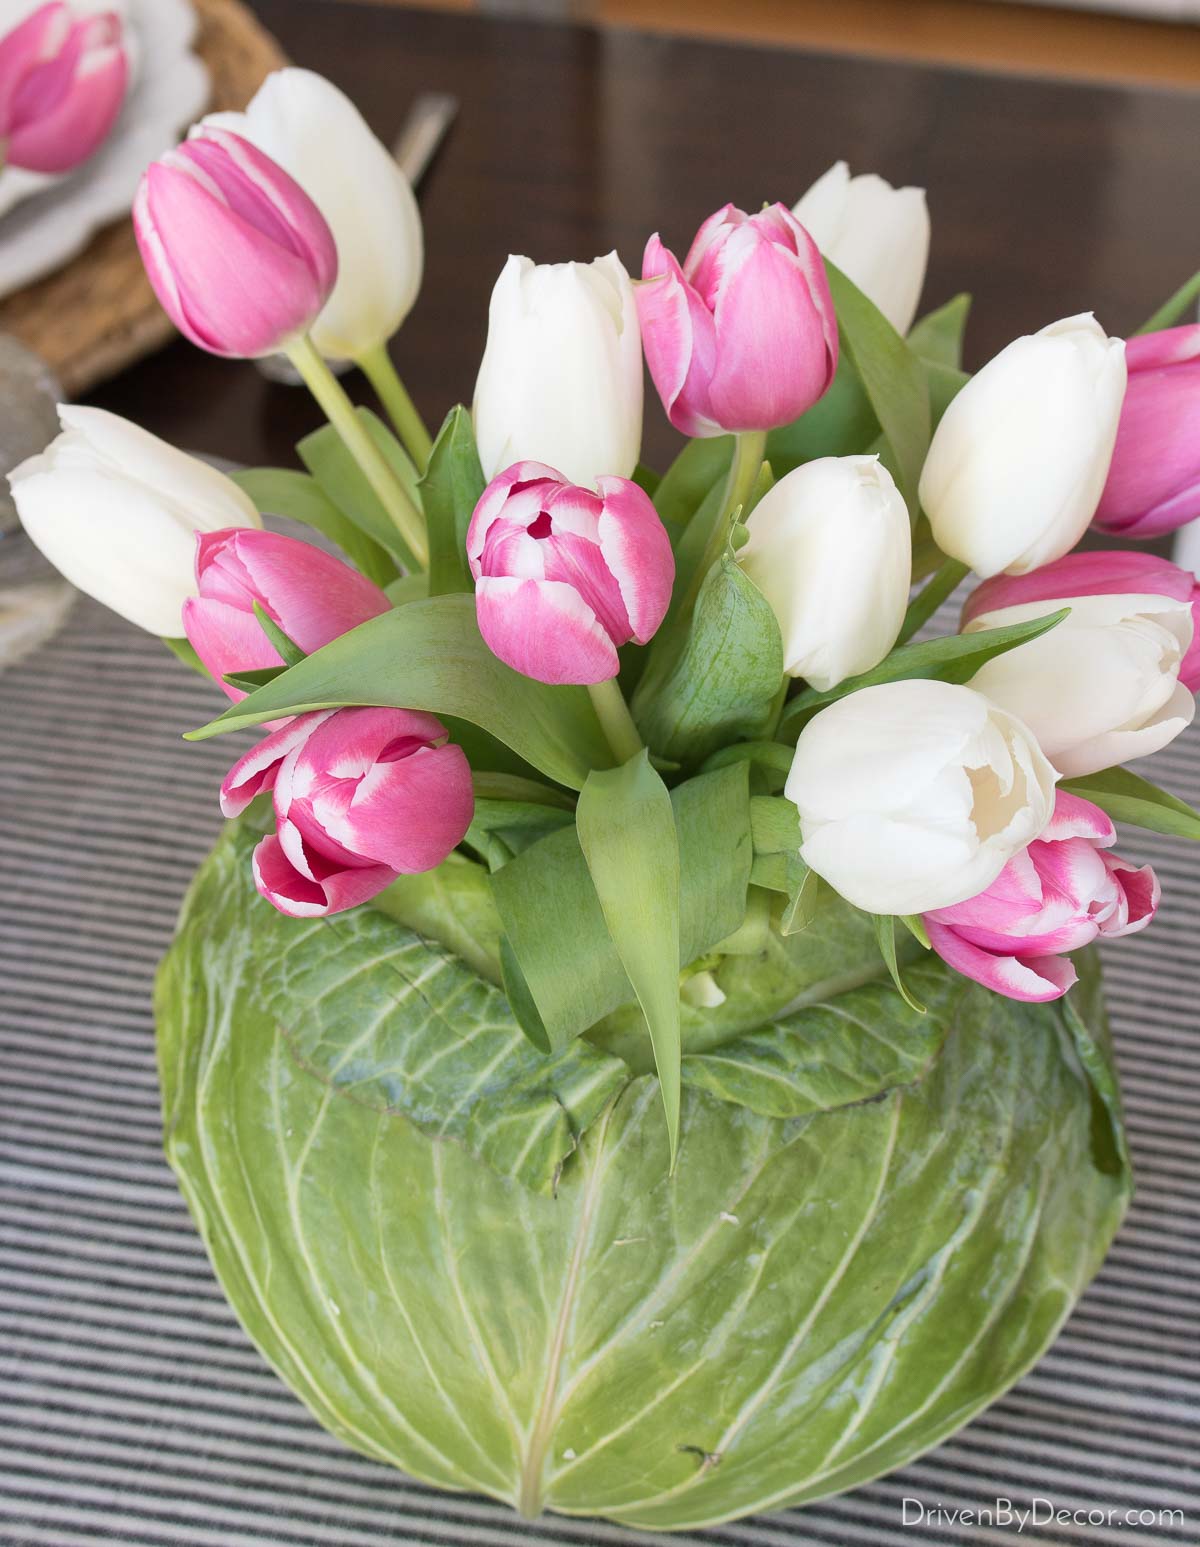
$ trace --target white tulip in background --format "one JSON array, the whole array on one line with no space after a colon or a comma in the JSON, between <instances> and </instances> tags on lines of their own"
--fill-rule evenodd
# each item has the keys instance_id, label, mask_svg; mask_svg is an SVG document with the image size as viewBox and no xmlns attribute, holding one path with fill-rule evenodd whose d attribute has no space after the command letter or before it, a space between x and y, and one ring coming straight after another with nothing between
<instances>
[{"instance_id":1,"label":"white tulip in background","mask_svg":"<svg viewBox=\"0 0 1200 1547\"><path fill-rule=\"evenodd\" d=\"M821 710L801 733L784 792L798 806L803 842L800 853L807 864L853 905L878 914L914 914L964 901L989 887L1010 859L1039 835L1053 813L1056 773L1024 725L970 688L935 681L904 680L859 690Z\"/></svg>"},{"instance_id":2,"label":"white tulip in background","mask_svg":"<svg viewBox=\"0 0 1200 1547\"><path fill-rule=\"evenodd\" d=\"M269 75L244 113L217 113L204 120L243 136L282 166L300 185L319 208L333 232L340 262L337 283L310 333L316 348L328 358L361 359L393 336L413 306L420 288L423 270L423 236L419 210L407 178L349 98L324 77L304 69L287 68Z\"/></svg>"},{"instance_id":3,"label":"white tulip in background","mask_svg":"<svg viewBox=\"0 0 1200 1547\"><path fill-rule=\"evenodd\" d=\"M920 480L920 499L940 549L986 578L998 573L1023 574L1066 554L1080 540L1098 506L1111 459L1127 380L1123 341L1108 338L1090 313L1055 323L1011 343L978 372L951 403L935 432Z\"/></svg>"},{"instance_id":4,"label":"white tulip in background","mask_svg":"<svg viewBox=\"0 0 1200 1547\"><path fill-rule=\"evenodd\" d=\"M639 324L630 277L614 251L589 263L535 265L526 257L510 256L495 285L490 302L488 337L476 384L472 416L484 475L490 479L516 462L534 459L550 466L574 483L591 489L600 475L630 476L639 460L642 428L643 372Z\"/></svg>"},{"instance_id":5,"label":"white tulip in background","mask_svg":"<svg viewBox=\"0 0 1200 1547\"><path fill-rule=\"evenodd\" d=\"M793 214L812 236L821 252L854 282L903 336L911 328L924 284L930 243L930 220L923 188L911 187L896 188L874 173L851 177L847 163L839 160L813 184L794 207Z\"/></svg>"},{"instance_id":6,"label":"white tulip in background","mask_svg":"<svg viewBox=\"0 0 1200 1547\"><path fill-rule=\"evenodd\" d=\"M1159 595L1098 595L1032 602L977 615L966 627L968 633L1033 619L1069 606L1071 614L1048 633L988 661L970 685L1025 722L1037 737L1043 751L1064 777L1076 777L1153 753L1166 745L1191 723L1196 708L1192 692L1178 681L1179 666L1193 635L1191 603Z\"/></svg>"},{"instance_id":7,"label":"white tulip in background","mask_svg":"<svg viewBox=\"0 0 1200 1547\"><path fill-rule=\"evenodd\" d=\"M910 514L889 472L874 455L821 458L795 469L769 490L748 518L749 540L738 555L739 563L767 598L779 622L783 639L785 672L823 691L878 664L894 645L907 608L911 578Z\"/></svg>"},{"instance_id":8,"label":"white tulip in background","mask_svg":"<svg viewBox=\"0 0 1200 1547\"><path fill-rule=\"evenodd\" d=\"M62 405L58 412L64 430L44 452L26 460L9 475L14 501L27 534L44 555L70 582L131 622L160 636L182 637L181 607L195 593L196 532L262 525L252 501L229 478L120 417L95 408Z\"/></svg>"}]
</instances>

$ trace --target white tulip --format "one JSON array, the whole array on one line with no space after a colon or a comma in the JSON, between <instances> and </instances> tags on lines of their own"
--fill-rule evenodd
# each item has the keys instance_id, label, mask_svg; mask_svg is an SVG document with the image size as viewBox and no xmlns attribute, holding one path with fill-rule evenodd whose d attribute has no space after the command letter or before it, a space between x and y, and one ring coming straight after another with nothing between
<instances>
[{"instance_id":1,"label":"white tulip","mask_svg":"<svg viewBox=\"0 0 1200 1547\"><path fill-rule=\"evenodd\" d=\"M912 325L924 283L930 243L930 220L923 188L911 187L895 188L875 173L851 177L847 163L840 160L821 176L794 206L793 213L814 239L820 251L854 282L903 336Z\"/></svg>"},{"instance_id":2,"label":"white tulip","mask_svg":"<svg viewBox=\"0 0 1200 1547\"><path fill-rule=\"evenodd\" d=\"M305 69L287 68L269 75L244 113L218 113L205 120L242 135L278 163L301 185L329 223L338 249L339 269L336 285L310 333L316 348L328 358L360 359L391 338L411 310L420 288L423 270L423 235L419 210L407 178L348 97L324 77Z\"/></svg>"},{"instance_id":3,"label":"white tulip","mask_svg":"<svg viewBox=\"0 0 1200 1547\"><path fill-rule=\"evenodd\" d=\"M1053 812L1056 774L1025 726L970 688L935 681L904 680L859 690L821 710L801 733L785 790L798 809L803 840L800 854L807 864L852 904L876 914L913 914L962 902L987 888L1014 855L1040 834Z\"/></svg>"},{"instance_id":4,"label":"white tulip","mask_svg":"<svg viewBox=\"0 0 1200 1547\"><path fill-rule=\"evenodd\" d=\"M1123 341L1108 338L1090 313L1055 323L1008 345L971 379L949 406L934 436L920 480L920 498L939 548L986 578L998 573L1022 574L1063 556L1079 541L1095 513L1108 473L1127 381Z\"/></svg>"},{"instance_id":5,"label":"white tulip","mask_svg":"<svg viewBox=\"0 0 1200 1547\"><path fill-rule=\"evenodd\" d=\"M489 479L519 460L534 460L550 465L572 482L590 488L603 475L631 476L639 458L642 428L643 378L640 331L630 277L614 251L589 263L535 265L526 257L510 256L495 285L490 302L488 337L476 384L473 413L478 449L485 476Z\"/></svg>"},{"instance_id":6,"label":"white tulip","mask_svg":"<svg viewBox=\"0 0 1200 1547\"><path fill-rule=\"evenodd\" d=\"M262 525L254 503L229 478L120 417L95 408L62 405L58 412L64 430L45 451L25 461L9 475L14 501L26 532L45 556L72 584L136 625L161 636L182 637L180 612L184 601L195 594L196 532Z\"/></svg>"},{"instance_id":7,"label":"white tulip","mask_svg":"<svg viewBox=\"0 0 1200 1547\"><path fill-rule=\"evenodd\" d=\"M1193 719L1196 703L1190 690L1178 681L1181 662L1193 637L1191 603L1160 595L1118 594L1043 600L999 609L973 617L965 633L1018 623L1069 607L1070 615L1048 633L988 661L970 685L1025 722L1037 738L1044 753L1064 777L1076 777L1153 753L1174 739Z\"/></svg>"},{"instance_id":8,"label":"white tulip","mask_svg":"<svg viewBox=\"0 0 1200 1547\"><path fill-rule=\"evenodd\" d=\"M749 540L738 555L740 564L767 598L781 626L785 671L823 691L878 664L893 647L905 615L911 581L911 541L909 512L890 474L874 455L818 458L790 472L766 494L747 519Z\"/></svg>"}]
</instances>

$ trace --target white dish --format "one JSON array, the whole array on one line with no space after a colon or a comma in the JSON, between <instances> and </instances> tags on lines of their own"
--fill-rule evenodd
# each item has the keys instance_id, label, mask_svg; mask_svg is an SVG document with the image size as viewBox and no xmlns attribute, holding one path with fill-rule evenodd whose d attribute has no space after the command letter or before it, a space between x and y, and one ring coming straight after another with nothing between
<instances>
[{"instance_id":1,"label":"white dish","mask_svg":"<svg viewBox=\"0 0 1200 1547\"><path fill-rule=\"evenodd\" d=\"M198 23L190 0L123 0L121 7L132 37L137 71L116 126L103 147L78 170L60 179L7 168L0 176L0 296L4 296L61 267L85 246L97 229L129 213L141 173L152 160L176 142L180 133L206 108L209 91L207 70L191 49ZM35 5L24 0L5 0L0 6L0 20L17 19Z\"/></svg>"}]
</instances>

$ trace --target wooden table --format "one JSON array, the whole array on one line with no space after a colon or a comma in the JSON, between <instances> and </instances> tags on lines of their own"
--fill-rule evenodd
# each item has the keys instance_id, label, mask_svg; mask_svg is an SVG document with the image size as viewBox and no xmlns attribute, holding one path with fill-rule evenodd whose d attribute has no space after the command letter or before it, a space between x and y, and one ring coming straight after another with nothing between
<instances>
[{"instance_id":1,"label":"wooden table","mask_svg":"<svg viewBox=\"0 0 1200 1547\"><path fill-rule=\"evenodd\" d=\"M650 232L684 248L700 219L729 199L751 209L766 199L791 202L835 159L928 189L935 235L925 301L932 306L965 289L977 295L968 341L971 363L979 364L1011 338L1063 316L1092 308L1113 333L1130 330L1200 264L1200 95L1016 80L936 68L354 4L349 0L254 0L254 7L296 63L319 69L349 91L384 138L393 136L415 91L446 88L462 98L462 114L422 191L427 249L426 286L395 347L403 374L431 423L472 393L491 285L510 250L545 261L592 257L615 246L634 272ZM264 383L252 367L208 358L182 342L111 384L94 399L181 444L250 462L287 460L295 440L318 420L303 394ZM674 439L655 404L648 416L648 460L664 460Z\"/></svg>"}]
</instances>

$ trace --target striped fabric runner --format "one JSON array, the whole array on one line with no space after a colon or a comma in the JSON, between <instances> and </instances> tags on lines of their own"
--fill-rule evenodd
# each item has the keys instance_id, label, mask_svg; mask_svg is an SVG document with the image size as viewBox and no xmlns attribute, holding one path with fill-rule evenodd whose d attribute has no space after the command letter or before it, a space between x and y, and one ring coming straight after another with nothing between
<instances>
[{"instance_id":1,"label":"striped fabric runner","mask_svg":"<svg viewBox=\"0 0 1200 1547\"><path fill-rule=\"evenodd\" d=\"M438 1494L347 1450L321 1430L260 1360L227 1308L161 1154L150 989L183 889L217 832L216 788L236 749L231 739L185 746L177 733L210 717L216 696L149 639L81 599L62 634L0 678L0 908L0 1543L13 1547L111 1542L126 1547L375 1547L389 1542L516 1547L520 1544L722 1543L727 1547L910 1547L923 1543L1056 1542L1150 1544L1200 1541L1200 1020L1200 856L1169 840L1129 833L1123 852L1157 864L1166 901L1155 928L1108 951L1108 978L1139 1183L1136 1203L1107 1264L1051 1353L1002 1402L922 1461L843 1498L690 1536L652 1538L601 1523L551 1518L532 1526L486 1499ZM1154 777L1187 798L1200 800L1200 734L1192 733L1154 760ZM1059 1524L964 1524L955 1511L1029 1507L1033 1495L1079 1517ZM1113 1511L1111 1526L1087 1523L1087 1510Z\"/></svg>"}]
</instances>

